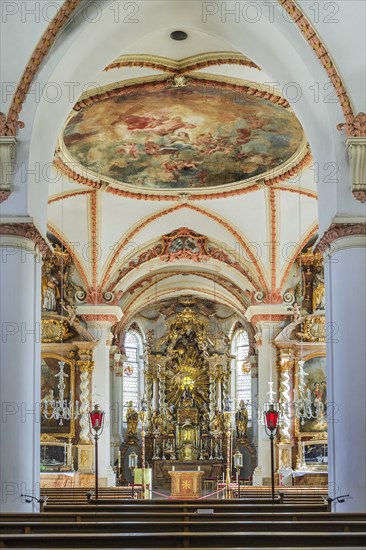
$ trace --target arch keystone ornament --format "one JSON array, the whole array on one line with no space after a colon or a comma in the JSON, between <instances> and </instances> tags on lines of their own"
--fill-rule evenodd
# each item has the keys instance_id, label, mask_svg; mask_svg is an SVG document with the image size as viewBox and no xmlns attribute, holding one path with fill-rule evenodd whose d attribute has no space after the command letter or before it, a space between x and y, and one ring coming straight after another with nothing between
<instances>
[{"instance_id":1,"label":"arch keystone ornament","mask_svg":"<svg viewBox=\"0 0 366 550\"><path fill-rule=\"evenodd\" d=\"M352 188L352 192L356 199L363 203L366 201L366 114L362 112L345 122L337 125L337 129L341 130L345 129L347 137L346 142L348 150L351 175Z\"/></svg>"}]
</instances>

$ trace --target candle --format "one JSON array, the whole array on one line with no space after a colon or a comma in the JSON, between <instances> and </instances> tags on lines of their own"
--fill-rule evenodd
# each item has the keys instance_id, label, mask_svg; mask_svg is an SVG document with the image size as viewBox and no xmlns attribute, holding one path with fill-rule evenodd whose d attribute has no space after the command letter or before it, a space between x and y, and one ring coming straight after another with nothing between
<instances>
[{"instance_id":1,"label":"candle","mask_svg":"<svg viewBox=\"0 0 366 550\"><path fill-rule=\"evenodd\" d=\"M175 466L172 466L172 471L175 471Z\"/></svg>"},{"instance_id":2,"label":"candle","mask_svg":"<svg viewBox=\"0 0 366 550\"><path fill-rule=\"evenodd\" d=\"M198 471L200 471L200 466L198 466Z\"/></svg>"}]
</instances>

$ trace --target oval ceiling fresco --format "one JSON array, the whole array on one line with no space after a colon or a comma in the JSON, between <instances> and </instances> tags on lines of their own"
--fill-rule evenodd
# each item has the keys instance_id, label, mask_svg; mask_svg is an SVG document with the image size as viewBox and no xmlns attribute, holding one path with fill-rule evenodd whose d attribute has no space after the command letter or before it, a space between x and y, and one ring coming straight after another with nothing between
<instances>
[{"instance_id":1,"label":"oval ceiling fresco","mask_svg":"<svg viewBox=\"0 0 366 550\"><path fill-rule=\"evenodd\" d=\"M190 85L180 88L165 85L156 87L130 89L128 93L119 94L103 99L91 100L70 118L64 130L63 140L69 162L79 164L91 174L96 174L101 179L138 191L160 191L176 189L197 190L229 185L265 175L287 163L299 149L304 139L302 127L290 109L261 98L209 83L203 87Z\"/></svg>"}]
</instances>

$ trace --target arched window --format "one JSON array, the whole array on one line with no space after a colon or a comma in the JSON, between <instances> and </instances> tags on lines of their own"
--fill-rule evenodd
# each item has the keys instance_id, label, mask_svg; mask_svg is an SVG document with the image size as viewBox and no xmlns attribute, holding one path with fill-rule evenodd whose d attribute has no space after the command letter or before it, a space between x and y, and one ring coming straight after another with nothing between
<instances>
[{"instance_id":1,"label":"arched window","mask_svg":"<svg viewBox=\"0 0 366 550\"><path fill-rule=\"evenodd\" d=\"M134 408L138 411L141 396L140 393L141 380L140 373L140 357L142 350L141 339L137 333L129 330L126 334L124 342L125 353L127 358L124 363L123 372L123 421L126 421L126 413L128 406L128 402L132 401Z\"/></svg>"},{"instance_id":2,"label":"arched window","mask_svg":"<svg viewBox=\"0 0 366 550\"><path fill-rule=\"evenodd\" d=\"M232 352L235 357L234 362L233 375L233 381L232 396L237 404L243 399L245 403L248 411L248 419L252 418L252 383L250 367L248 368L247 362L249 355L249 349L250 349L248 333L244 330L239 330L234 336L232 344Z\"/></svg>"}]
</instances>

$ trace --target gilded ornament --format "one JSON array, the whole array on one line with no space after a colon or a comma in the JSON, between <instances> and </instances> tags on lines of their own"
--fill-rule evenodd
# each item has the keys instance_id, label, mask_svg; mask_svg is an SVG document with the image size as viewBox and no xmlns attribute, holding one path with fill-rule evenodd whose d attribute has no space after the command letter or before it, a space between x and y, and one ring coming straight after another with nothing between
<instances>
[{"instance_id":1,"label":"gilded ornament","mask_svg":"<svg viewBox=\"0 0 366 550\"><path fill-rule=\"evenodd\" d=\"M299 340L310 342L326 342L326 337L325 316L317 316L315 317L307 317L301 324L300 332L295 333Z\"/></svg>"},{"instance_id":2,"label":"gilded ornament","mask_svg":"<svg viewBox=\"0 0 366 550\"><path fill-rule=\"evenodd\" d=\"M50 435L46 433L42 433L44 434L41 434L40 439L41 442L47 442L52 443L50 442L57 443L55 442L60 443L60 439Z\"/></svg>"},{"instance_id":3,"label":"gilded ornament","mask_svg":"<svg viewBox=\"0 0 366 550\"><path fill-rule=\"evenodd\" d=\"M67 340L73 336L73 334L70 330L68 322L64 320L52 319L42 319L41 324L41 339L42 343L57 343L62 342Z\"/></svg>"}]
</instances>

